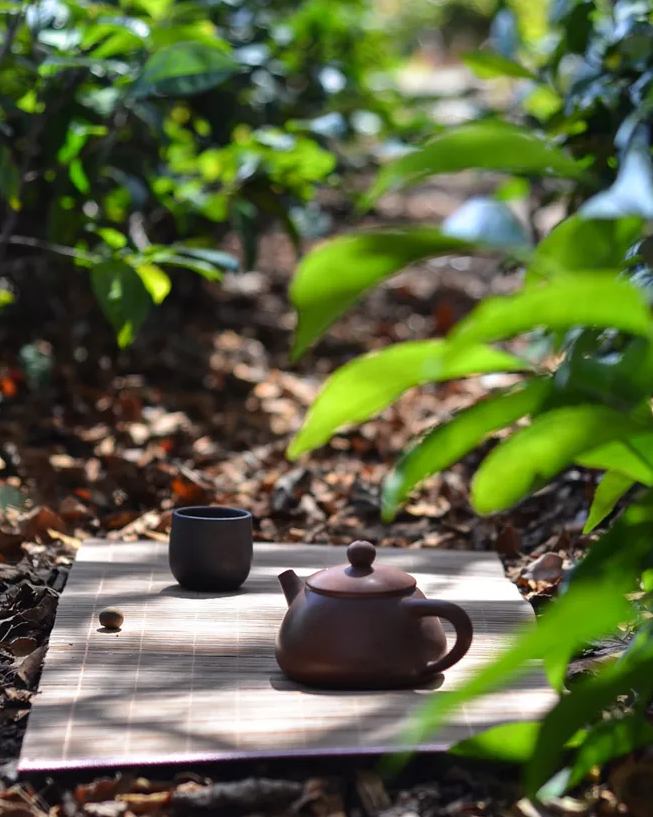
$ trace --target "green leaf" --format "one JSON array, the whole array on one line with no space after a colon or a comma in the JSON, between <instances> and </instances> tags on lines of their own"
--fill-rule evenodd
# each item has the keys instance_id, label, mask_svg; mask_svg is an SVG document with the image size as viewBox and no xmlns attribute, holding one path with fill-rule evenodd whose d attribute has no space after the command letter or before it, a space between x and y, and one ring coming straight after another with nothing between
<instances>
[{"instance_id":1,"label":"green leaf","mask_svg":"<svg viewBox=\"0 0 653 817\"><path fill-rule=\"evenodd\" d=\"M119 16L117 17L103 17L87 29L81 41L81 46L84 51L92 48L116 33L122 33L136 40L125 39L125 51L133 50L134 46L141 47L151 34L150 27L137 17ZM95 50L93 54L97 55Z\"/></svg>"},{"instance_id":2,"label":"green leaf","mask_svg":"<svg viewBox=\"0 0 653 817\"><path fill-rule=\"evenodd\" d=\"M180 255L187 255L228 271L237 272L239 268L239 263L237 258L229 253L222 251L179 244L172 244L170 248Z\"/></svg>"},{"instance_id":3,"label":"green leaf","mask_svg":"<svg viewBox=\"0 0 653 817\"><path fill-rule=\"evenodd\" d=\"M236 197L233 201L231 207L231 221L234 229L239 235L244 257L243 262L246 270L251 270L255 267L259 249L257 231L257 221L258 215L257 210L252 203L241 197Z\"/></svg>"},{"instance_id":4,"label":"green leaf","mask_svg":"<svg viewBox=\"0 0 653 817\"><path fill-rule=\"evenodd\" d=\"M537 85L522 99L520 105L526 113L543 123L545 123L562 109L564 102L560 94L549 85Z\"/></svg>"},{"instance_id":5,"label":"green leaf","mask_svg":"<svg viewBox=\"0 0 653 817\"><path fill-rule=\"evenodd\" d=\"M640 482L645 485L653 484L653 472L650 466L638 453L630 448L627 441L613 441L590 451L585 452L577 457L575 461L578 465L588 468L601 470L610 469L634 482Z\"/></svg>"},{"instance_id":6,"label":"green leaf","mask_svg":"<svg viewBox=\"0 0 653 817\"><path fill-rule=\"evenodd\" d=\"M605 469L617 472L633 481L649 486L653 485L653 432L635 434L622 441L613 441L584 453L576 459L576 463L587 468ZM647 416L651 416L649 410Z\"/></svg>"},{"instance_id":7,"label":"green leaf","mask_svg":"<svg viewBox=\"0 0 653 817\"><path fill-rule=\"evenodd\" d=\"M550 175L578 179L585 173L582 166L556 146L535 135L532 130L496 120L491 120L462 125L439 134L419 149L406 155L382 168L371 188L362 200L362 207L366 209L387 192L416 183L432 175L440 173L451 173L469 169L481 169L506 172L516 175Z\"/></svg>"},{"instance_id":8,"label":"green leaf","mask_svg":"<svg viewBox=\"0 0 653 817\"><path fill-rule=\"evenodd\" d=\"M438 426L402 457L384 483L382 499L382 515L385 522L392 521L399 506L420 481L448 467L473 450L491 433L508 426L525 416L536 412L553 389L552 379L534 378L517 390L487 398L462 411L449 422Z\"/></svg>"},{"instance_id":9,"label":"green leaf","mask_svg":"<svg viewBox=\"0 0 653 817\"><path fill-rule=\"evenodd\" d=\"M633 591L650 555L653 539L653 490L649 490L637 501L631 504L620 514L600 540L593 545L583 560L574 568L568 581L571 593L577 585L587 582L611 580Z\"/></svg>"},{"instance_id":10,"label":"green leaf","mask_svg":"<svg viewBox=\"0 0 653 817\"><path fill-rule=\"evenodd\" d=\"M23 95L20 99L15 102L16 106L25 112L31 114L41 113L45 110L45 105L39 98L37 91L32 88Z\"/></svg>"},{"instance_id":11,"label":"green leaf","mask_svg":"<svg viewBox=\"0 0 653 817\"><path fill-rule=\"evenodd\" d=\"M647 338L634 338L628 343L618 367L624 379L623 389L627 389L631 396L639 394L647 399L650 395L650 384L653 377L653 342ZM642 408L645 415L651 415L651 404L646 400Z\"/></svg>"},{"instance_id":12,"label":"green leaf","mask_svg":"<svg viewBox=\"0 0 653 817\"><path fill-rule=\"evenodd\" d=\"M627 281L616 279L613 273L578 272L571 276L554 279L551 283L527 289L507 297L499 297L486 300L455 326L447 339L453 355L467 344L487 343L505 340L541 327L551 330L565 330L580 326L603 328L613 328L636 335L651 336L653 324L644 295Z\"/></svg>"},{"instance_id":13,"label":"green leaf","mask_svg":"<svg viewBox=\"0 0 653 817\"><path fill-rule=\"evenodd\" d=\"M119 60L105 60L75 56L49 56L39 64L38 73L40 77L51 77L66 69L77 70L84 68L91 69L97 75L117 75L121 77L130 72L131 66L126 62Z\"/></svg>"},{"instance_id":14,"label":"green leaf","mask_svg":"<svg viewBox=\"0 0 653 817\"><path fill-rule=\"evenodd\" d=\"M545 611L536 625L528 625L497 658L474 673L472 677L455 690L435 696L414 716L405 737L405 745L414 746L433 734L443 723L449 714L467 702L506 686L514 679L533 670L533 661L561 653L570 654L585 644L611 631L630 616L631 607L619 592L618 582L606 581L584 583L558 600Z\"/></svg>"},{"instance_id":15,"label":"green leaf","mask_svg":"<svg viewBox=\"0 0 653 817\"><path fill-rule=\"evenodd\" d=\"M613 219L625 216L636 216L645 219L653 219L653 163L651 159L648 138L638 134L632 138L622 160L616 180L609 188L599 193L584 203L579 212L583 217L599 219Z\"/></svg>"},{"instance_id":16,"label":"green leaf","mask_svg":"<svg viewBox=\"0 0 653 817\"><path fill-rule=\"evenodd\" d=\"M619 500L636 483L632 479L616 471L608 471L597 486L586 524L583 530L584 535L589 533L601 523L613 510Z\"/></svg>"},{"instance_id":17,"label":"green leaf","mask_svg":"<svg viewBox=\"0 0 653 817\"><path fill-rule=\"evenodd\" d=\"M500 201L485 197L473 197L445 219L440 229L444 235L490 247L505 248L529 248L531 243L524 227L509 208Z\"/></svg>"},{"instance_id":18,"label":"green leaf","mask_svg":"<svg viewBox=\"0 0 653 817\"><path fill-rule=\"evenodd\" d=\"M575 460L581 453L616 439L622 439L643 430L642 425L631 417L604 406L591 404L559 408L537 416L529 427L519 430L495 448L484 460L472 480L471 499L474 509L481 514L495 513L507 509L533 491L538 489Z\"/></svg>"},{"instance_id":19,"label":"green leaf","mask_svg":"<svg viewBox=\"0 0 653 817\"><path fill-rule=\"evenodd\" d=\"M643 220L632 216L611 221L586 219L576 214L559 223L539 244L533 253L529 270L527 272L527 280L532 281L572 270L590 270L594 269L615 270L621 267L628 251L641 236Z\"/></svg>"},{"instance_id":20,"label":"green leaf","mask_svg":"<svg viewBox=\"0 0 653 817\"><path fill-rule=\"evenodd\" d=\"M527 199L531 192L531 185L528 179L521 177L508 177L496 188L493 195L496 200L501 201L510 201Z\"/></svg>"},{"instance_id":21,"label":"green leaf","mask_svg":"<svg viewBox=\"0 0 653 817\"><path fill-rule=\"evenodd\" d=\"M547 715L542 723L531 761L526 771L526 784L529 795L533 796L555 771L566 742L577 730L595 718L621 695L642 684L649 690L653 684L653 641L649 627L639 633L632 645L622 659L602 670L599 675L579 682L570 695L564 697Z\"/></svg>"},{"instance_id":22,"label":"green leaf","mask_svg":"<svg viewBox=\"0 0 653 817\"><path fill-rule=\"evenodd\" d=\"M491 51L476 51L462 55L463 62L476 76L482 79L488 79L498 77L508 77L528 79L535 79L533 73L518 63L499 54Z\"/></svg>"},{"instance_id":23,"label":"green leaf","mask_svg":"<svg viewBox=\"0 0 653 817\"><path fill-rule=\"evenodd\" d=\"M472 347L443 367L439 364L446 344L440 340L428 340L402 343L362 356L343 366L328 379L320 394L314 402L302 427L289 447L288 456L292 459L323 444L342 426L364 422L396 400L406 390L425 383L459 378L482 373L501 371L523 371L529 369L528 365L509 354L486 347Z\"/></svg>"},{"instance_id":24,"label":"green leaf","mask_svg":"<svg viewBox=\"0 0 653 817\"><path fill-rule=\"evenodd\" d=\"M88 129L70 126L66 134L66 138L64 143L57 153L57 160L62 164L67 165L76 158L84 147L90 135Z\"/></svg>"},{"instance_id":25,"label":"green leaf","mask_svg":"<svg viewBox=\"0 0 653 817\"><path fill-rule=\"evenodd\" d=\"M493 727L465 740L459 742L448 750L450 754L495 762L502 762L522 764L530 758L537 739L538 733L541 725L539 721L521 721L523 722L508 723Z\"/></svg>"},{"instance_id":26,"label":"green leaf","mask_svg":"<svg viewBox=\"0 0 653 817\"><path fill-rule=\"evenodd\" d=\"M638 713L631 713L619 718L615 717L600 722L591 728L576 756L567 785L572 788L581 783L594 766L602 766L609 761L622 757L641 747L653 744L653 727Z\"/></svg>"},{"instance_id":27,"label":"green leaf","mask_svg":"<svg viewBox=\"0 0 653 817\"><path fill-rule=\"evenodd\" d=\"M184 268L197 273L209 280L214 281L222 280L222 272L209 262L196 258L176 254L167 250L160 250L149 255L149 260L156 263L161 263Z\"/></svg>"},{"instance_id":28,"label":"green leaf","mask_svg":"<svg viewBox=\"0 0 653 817\"><path fill-rule=\"evenodd\" d=\"M135 0L134 5L137 9L142 10L150 17L154 20L158 22L162 21L165 17L170 17L171 8L174 6L175 0ZM160 26L162 29L166 26Z\"/></svg>"},{"instance_id":29,"label":"green leaf","mask_svg":"<svg viewBox=\"0 0 653 817\"><path fill-rule=\"evenodd\" d=\"M159 267L153 264L140 264L136 267L136 271L142 280L154 303L159 304L166 298L170 291L171 287L171 281L168 275Z\"/></svg>"},{"instance_id":30,"label":"green leaf","mask_svg":"<svg viewBox=\"0 0 653 817\"><path fill-rule=\"evenodd\" d=\"M295 362L318 337L367 290L398 272L410 263L426 258L469 251L469 243L445 236L436 228L413 227L347 235L331 240L309 252L299 264L290 288L291 300L298 312L298 325L291 358Z\"/></svg>"},{"instance_id":31,"label":"green leaf","mask_svg":"<svg viewBox=\"0 0 653 817\"><path fill-rule=\"evenodd\" d=\"M113 249L123 249L127 244L127 237L119 230L112 228L101 228L96 231L97 233L107 245Z\"/></svg>"},{"instance_id":32,"label":"green leaf","mask_svg":"<svg viewBox=\"0 0 653 817\"><path fill-rule=\"evenodd\" d=\"M564 691L568 665L573 656L573 652L558 652L557 654L546 656L544 660L544 666L547 679L552 688L560 694Z\"/></svg>"},{"instance_id":33,"label":"green leaf","mask_svg":"<svg viewBox=\"0 0 653 817\"><path fill-rule=\"evenodd\" d=\"M580 398L574 402L599 402L623 411L630 411L642 405L642 399L649 395L653 369L653 344L646 338L635 338L628 340L626 349L622 352L601 353L600 330L586 329L576 334L574 341L568 344L565 358L556 371L555 377L561 393ZM650 416L650 406L645 411Z\"/></svg>"},{"instance_id":34,"label":"green leaf","mask_svg":"<svg viewBox=\"0 0 653 817\"><path fill-rule=\"evenodd\" d=\"M212 47L220 46L224 47L228 44L219 37L215 25L210 24L206 17L206 11L201 11L199 19L191 22L187 19L188 11L184 12L184 6L173 2L173 15L178 8L178 21L173 25L170 18L162 25L153 26L151 32L150 39L156 50L176 43L189 41L205 43ZM186 16L187 21L183 21Z\"/></svg>"},{"instance_id":35,"label":"green leaf","mask_svg":"<svg viewBox=\"0 0 653 817\"><path fill-rule=\"evenodd\" d=\"M88 194L90 191L90 182L87 176L80 158L75 158L70 162L69 169L69 176L71 181L78 190L83 194Z\"/></svg>"},{"instance_id":36,"label":"green leaf","mask_svg":"<svg viewBox=\"0 0 653 817\"><path fill-rule=\"evenodd\" d=\"M125 262L110 260L94 266L90 272L91 286L103 312L115 330L120 348L124 348L132 343L152 306L152 299L137 272Z\"/></svg>"},{"instance_id":37,"label":"green leaf","mask_svg":"<svg viewBox=\"0 0 653 817\"><path fill-rule=\"evenodd\" d=\"M222 48L209 45L205 43L192 41L176 43L158 50L147 61L140 76L133 87L132 94L137 99L160 96L184 97L204 92L224 82L238 70L238 66Z\"/></svg>"},{"instance_id":38,"label":"green leaf","mask_svg":"<svg viewBox=\"0 0 653 817\"><path fill-rule=\"evenodd\" d=\"M117 57L123 57L143 47L143 39L132 32L124 30L118 30L106 37L102 43L90 51L90 55L95 58L102 59Z\"/></svg>"}]
</instances>

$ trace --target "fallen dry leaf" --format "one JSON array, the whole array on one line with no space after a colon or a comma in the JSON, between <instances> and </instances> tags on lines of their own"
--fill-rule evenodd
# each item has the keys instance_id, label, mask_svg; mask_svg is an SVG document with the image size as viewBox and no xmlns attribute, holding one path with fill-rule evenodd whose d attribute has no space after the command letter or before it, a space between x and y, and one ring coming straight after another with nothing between
<instances>
[{"instance_id":1,"label":"fallen dry leaf","mask_svg":"<svg viewBox=\"0 0 653 817\"><path fill-rule=\"evenodd\" d=\"M164 543L167 543L169 540L169 534L159 533L161 532L150 530L143 530L143 536L150 539Z\"/></svg>"},{"instance_id":2,"label":"fallen dry leaf","mask_svg":"<svg viewBox=\"0 0 653 817\"><path fill-rule=\"evenodd\" d=\"M183 475L178 475L171 481L170 486L176 500L182 504L191 505L200 505L208 503L212 494L211 490L204 487L189 479Z\"/></svg>"},{"instance_id":3,"label":"fallen dry leaf","mask_svg":"<svg viewBox=\"0 0 653 817\"><path fill-rule=\"evenodd\" d=\"M119 530L110 532L107 536L108 539L114 540L118 540L129 537L136 537L142 535L147 530L153 530L160 524L160 515L155 511L149 511L134 519Z\"/></svg>"},{"instance_id":4,"label":"fallen dry leaf","mask_svg":"<svg viewBox=\"0 0 653 817\"><path fill-rule=\"evenodd\" d=\"M556 582L562 577L564 559L558 553L545 553L525 568L522 572L523 578L537 582Z\"/></svg>"},{"instance_id":5,"label":"fallen dry leaf","mask_svg":"<svg viewBox=\"0 0 653 817\"><path fill-rule=\"evenodd\" d=\"M0 797L0 815L12 817L46 817L47 813L47 807L29 784L22 785L16 784L5 790Z\"/></svg>"},{"instance_id":6,"label":"fallen dry leaf","mask_svg":"<svg viewBox=\"0 0 653 817\"><path fill-rule=\"evenodd\" d=\"M17 677L28 687L32 687L41 670L43 660L47 651L47 645L42 645L26 656L17 669Z\"/></svg>"},{"instance_id":7,"label":"fallen dry leaf","mask_svg":"<svg viewBox=\"0 0 653 817\"><path fill-rule=\"evenodd\" d=\"M170 802L171 798L171 790L149 793L128 793L118 795L117 799L126 803L128 808L136 815L152 813Z\"/></svg>"},{"instance_id":8,"label":"fallen dry leaf","mask_svg":"<svg viewBox=\"0 0 653 817\"><path fill-rule=\"evenodd\" d=\"M384 784L379 775L371 771L360 771L356 777L356 786L358 794L365 811L369 815L375 815L386 810L390 807L391 802Z\"/></svg>"},{"instance_id":9,"label":"fallen dry leaf","mask_svg":"<svg viewBox=\"0 0 653 817\"><path fill-rule=\"evenodd\" d=\"M56 610L58 597L56 593L48 588L45 588L43 595L35 607L24 611L22 615L25 620L38 623L52 616Z\"/></svg>"},{"instance_id":10,"label":"fallen dry leaf","mask_svg":"<svg viewBox=\"0 0 653 817\"><path fill-rule=\"evenodd\" d=\"M78 520L88 514L88 510L86 506L81 503L77 498L71 495L67 495L62 501L59 506L59 513L62 518L66 520Z\"/></svg>"},{"instance_id":11,"label":"fallen dry leaf","mask_svg":"<svg viewBox=\"0 0 653 817\"><path fill-rule=\"evenodd\" d=\"M0 390L5 397L10 398L15 397L18 393L18 382L16 378L8 374L0 376Z\"/></svg>"},{"instance_id":12,"label":"fallen dry leaf","mask_svg":"<svg viewBox=\"0 0 653 817\"><path fill-rule=\"evenodd\" d=\"M35 651L37 647L37 640L31 637L19 637L6 641L0 642L0 646L11 651L15 657L23 657Z\"/></svg>"},{"instance_id":13,"label":"fallen dry leaf","mask_svg":"<svg viewBox=\"0 0 653 817\"><path fill-rule=\"evenodd\" d=\"M24 516L21 521L21 532L25 538L30 540L42 537L49 537L48 530L53 529L60 532L64 532L68 529L66 524L60 515L47 506L41 506L34 509Z\"/></svg>"},{"instance_id":14,"label":"fallen dry leaf","mask_svg":"<svg viewBox=\"0 0 653 817\"><path fill-rule=\"evenodd\" d=\"M128 809L127 803L119 800L112 800L94 803L88 803L84 805L84 813L90 817L120 817L126 813Z\"/></svg>"},{"instance_id":15,"label":"fallen dry leaf","mask_svg":"<svg viewBox=\"0 0 653 817\"><path fill-rule=\"evenodd\" d=\"M521 551L522 542L520 533L509 523L507 523L496 538L494 545L496 551L501 554L507 556L517 556Z\"/></svg>"},{"instance_id":16,"label":"fallen dry leaf","mask_svg":"<svg viewBox=\"0 0 653 817\"><path fill-rule=\"evenodd\" d=\"M130 509L123 509L107 516L104 520L105 526L110 530L123 529L135 520L140 518L142 514L136 510Z\"/></svg>"},{"instance_id":17,"label":"fallen dry leaf","mask_svg":"<svg viewBox=\"0 0 653 817\"><path fill-rule=\"evenodd\" d=\"M133 782L129 790L132 793L151 794L149 793L158 792L169 791L171 787L170 782L158 780L153 781L143 777L138 777Z\"/></svg>"},{"instance_id":18,"label":"fallen dry leaf","mask_svg":"<svg viewBox=\"0 0 653 817\"><path fill-rule=\"evenodd\" d=\"M9 802L0 796L0 814L4 817L47 817L47 813L40 809L34 804L30 804L14 802Z\"/></svg>"},{"instance_id":19,"label":"fallen dry leaf","mask_svg":"<svg viewBox=\"0 0 653 817\"><path fill-rule=\"evenodd\" d=\"M52 540L60 541L73 550L78 550L82 544L82 540L74 536L70 536L61 532L52 529L48 529L48 534Z\"/></svg>"},{"instance_id":20,"label":"fallen dry leaf","mask_svg":"<svg viewBox=\"0 0 653 817\"><path fill-rule=\"evenodd\" d=\"M612 773L610 781L618 798L625 804L634 817L650 817L653 813L653 760L639 762L629 758Z\"/></svg>"},{"instance_id":21,"label":"fallen dry leaf","mask_svg":"<svg viewBox=\"0 0 653 817\"><path fill-rule=\"evenodd\" d=\"M439 300L434 311L434 318L437 334L446 335L457 322L457 318L455 310L449 302L445 300Z\"/></svg>"},{"instance_id":22,"label":"fallen dry leaf","mask_svg":"<svg viewBox=\"0 0 653 817\"><path fill-rule=\"evenodd\" d=\"M100 777L90 783L77 786L75 790L75 797L78 803L83 804L91 802L98 802L106 800L113 797L118 789L119 781L117 778Z\"/></svg>"},{"instance_id":23,"label":"fallen dry leaf","mask_svg":"<svg viewBox=\"0 0 653 817\"><path fill-rule=\"evenodd\" d=\"M546 808L540 804L534 803L529 799L523 798L516 803L512 810L512 814L519 817L558 817L552 810Z\"/></svg>"}]
</instances>

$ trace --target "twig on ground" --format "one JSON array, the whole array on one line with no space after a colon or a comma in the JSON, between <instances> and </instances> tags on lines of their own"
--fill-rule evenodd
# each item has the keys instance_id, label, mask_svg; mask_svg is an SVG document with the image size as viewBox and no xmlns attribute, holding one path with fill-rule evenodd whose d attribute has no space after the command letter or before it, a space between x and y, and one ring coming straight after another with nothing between
<instances>
[{"instance_id":1,"label":"twig on ground","mask_svg":"<svg viewBox=\"0 0 653 817\"><path fill-rule=\"evenodd\" d=\"M170 803L178 812L187 809L213 809L229 807L250 811L270 804L291 803L301 797L304 789L303 785L299 782L261 778L248 778L241 781L226 783L217 783L211 786L191 791L174 792Z\"/></svg>"}]
</instances>

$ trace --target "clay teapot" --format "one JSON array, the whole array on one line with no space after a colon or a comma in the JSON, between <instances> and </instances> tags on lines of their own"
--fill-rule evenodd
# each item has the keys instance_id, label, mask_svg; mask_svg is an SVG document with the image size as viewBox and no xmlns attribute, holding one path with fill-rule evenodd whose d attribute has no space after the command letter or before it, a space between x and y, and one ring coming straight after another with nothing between
<instances>
[{"instance_id":1,"label":"clay teapot","mask_svg":"<svg viewBox=\"0 0 653 817\"><path fill-rule=\"evenodd\" d=\"M279 666L288 677L305 685L326 688L361 689L413 687L425 684L456 663L468 652L473 636L472 622L462 608L450 602L426 599L412 576L392 566L382 565L373 566L377 551L370 542L356 541L347 548L348 564L321 570L308 577L305 583L290 569L278 577L289 607L277 636L276 656ZM456 632L456 642L448 653L446 637L439 616L452 623Z\"/></svg>"}]
</instances>

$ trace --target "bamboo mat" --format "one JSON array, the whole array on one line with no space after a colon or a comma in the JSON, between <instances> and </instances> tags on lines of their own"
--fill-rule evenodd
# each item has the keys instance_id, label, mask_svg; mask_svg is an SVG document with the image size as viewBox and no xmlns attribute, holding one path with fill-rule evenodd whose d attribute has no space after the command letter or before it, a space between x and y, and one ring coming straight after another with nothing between
<instances>
[{"instance_id":1,"label":"bamboo mat","mask_svg":"<svg viewBox=\"0 0 653 817\"><path fill-rule=\"evenodd\" d=\"M440 689L345 693L312 691L294 685L279 672L274 656L274 637L287 607L275 577L290 566L303 578L322 567L345 562L344 547L256 544L253 572L237 594L217 595L184 592L167 570L167 544L153 541L128 543L97 540L82 545L60 602L39 688L30 715L20 761L20 771L271 756L385 752L395 746L412 711L431 697L456 688L481 664L492 658L507 642L514 627L534 617L530 606L506 577L496 554L418 549L379 550L376 561L397 566L414 575L427 596L457 601L468 611L475 625L475 639L468 655L447 673ZM538 666L533 674L508 689L467 705L431 742L415 749L439 750L490 726L515 720L538 719L557 699ZM126 618L118 634L100 631L97 614L104 606L120 606Z\"/></svg>"}]
</instances>

